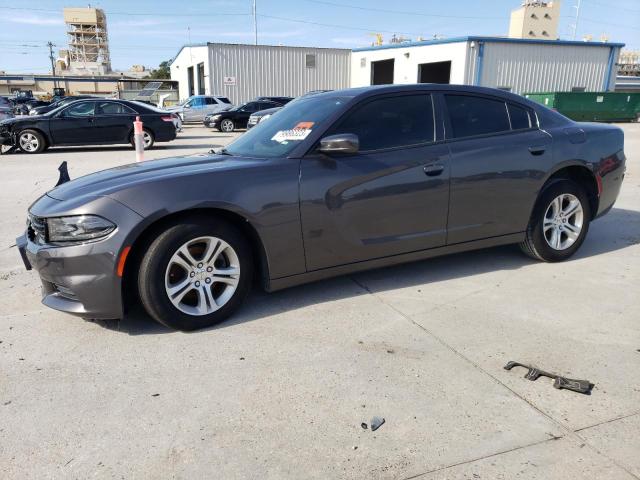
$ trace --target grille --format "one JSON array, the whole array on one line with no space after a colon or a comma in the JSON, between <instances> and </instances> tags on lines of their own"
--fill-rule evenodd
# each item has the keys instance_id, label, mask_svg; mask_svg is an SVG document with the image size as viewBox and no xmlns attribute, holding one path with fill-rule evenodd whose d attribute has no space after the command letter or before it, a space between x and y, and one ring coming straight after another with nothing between
<instances>
[{"instance_id":1,"label":"grille","mask_svg":"<svg viewBox=\"0 0 640 480\"><path fill-rule=\"evenodd\" d=\"M36 243L45 243L46 239L46 226L45 219L29 214L28 223L27 233L30 240Z\"/></svg>"}]
</instances>

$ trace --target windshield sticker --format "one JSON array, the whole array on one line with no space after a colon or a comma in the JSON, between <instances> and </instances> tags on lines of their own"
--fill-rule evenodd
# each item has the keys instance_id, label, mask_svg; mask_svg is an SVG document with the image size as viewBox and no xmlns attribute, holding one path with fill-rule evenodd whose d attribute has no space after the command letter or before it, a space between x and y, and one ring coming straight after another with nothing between
<instances>
[{"instance_id":1,"label":"windshield sticker","mask_svg":"<svg viewBox=\"0 0 640 480\"><path fill-rule=\"evenodd\" d=\"M310 129L313 127L314 123L315 122L311 122L307 121L305 122L300 122L293 128L296 129Z\"/></svg>"},{"instance_id":2,"label":"windshield sticker","mask_svg":"<svg viewBox=\"0 0 640 480\"><path fill-rule=\"evenodd\" d=\"M278 131L270 140L282 143L290 141L301 141L307 138L307 137L311 132L313 130L309 129L295 128L296 129Z\"/></svg>"}]
</instances>

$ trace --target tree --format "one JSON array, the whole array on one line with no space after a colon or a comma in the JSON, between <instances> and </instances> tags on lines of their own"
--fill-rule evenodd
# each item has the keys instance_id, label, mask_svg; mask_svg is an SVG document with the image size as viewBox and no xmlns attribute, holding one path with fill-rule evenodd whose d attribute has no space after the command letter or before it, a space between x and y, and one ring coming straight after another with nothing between
<instances>
[{"instance_id":1,"label":"tree","mask_svg":"<svg viewBox=\"0 0 640 480\"><path fill-rule=\"evenodd\" d=\"M152 69L150 73L150 77L156 79L171 79L170 70L170 60L160 62L158 69Z\"/></svg>"}]
</instances>

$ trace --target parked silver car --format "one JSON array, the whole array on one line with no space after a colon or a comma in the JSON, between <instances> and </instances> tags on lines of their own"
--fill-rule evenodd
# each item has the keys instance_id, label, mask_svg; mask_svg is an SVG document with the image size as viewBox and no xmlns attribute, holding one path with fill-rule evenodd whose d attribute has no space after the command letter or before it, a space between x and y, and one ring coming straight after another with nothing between
<instances>
[{"instance_id":1,"label":"parked silver car","mask_svg":"<svg viewBox=\"0 0 640 480\"><path fill-rule=\"evenodd\" d=\"M179 114L184 122L202 122L206 115L228 110L233 106L228 98L223 96L197 95L190 97L182 103L174 107L169 107L165 110Z\"/></svg>"}]
</instances>

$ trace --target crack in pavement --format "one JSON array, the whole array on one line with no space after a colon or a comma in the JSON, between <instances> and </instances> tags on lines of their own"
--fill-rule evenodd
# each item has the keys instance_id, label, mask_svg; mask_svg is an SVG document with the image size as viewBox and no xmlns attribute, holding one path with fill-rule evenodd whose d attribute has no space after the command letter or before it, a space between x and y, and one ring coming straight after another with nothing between
<instances>
[{"instance_id":1,"label":"crack in pavement","mask_svg":"<svg viewBox=\"0 0 640 480\"><path fill-rule=\"evenodd\" d=\"M588 426L579 428L580 429L575 429L574 432L578 432L589 429L599 426L614 422L628 418L638 415L640 415L640 411L618 417L613 419L612 419L601 422Z\"/></svg>"},{"instance_id":2,"label":"crack in pavement","mask_svg":"<svg viewBox=\"0 0 640 480\"><path fill-rule=\"evenodd\" d=\"M593 451L605 458L618 467L623 470L634 478L640 480L640 478L632 472L612 458L602 452L577 433L579 430L572 430L556 419L539 408L533 403L521 395L502 381L451 345L426 327L416 322L412 318L384 300L375 293L366 285L354 277L348 277L357 285L381 303L391 309L434 339L457 356L474 367L477 370L489 377L496 383L506 389L541 415L545 417L560 429L566 433L566 437L570 437L578 443L584 444ZM478 293L489 288L493 288L493 284L462 296L464 298ZM430 313L436 311L443 306L450 304L444 303L436 305L424 313ZM462 462L456 465L460 465L474 461L471 460L466 462Z\"/></svg>"},{"instance_id":3,"label":"crack in pavement","mask_svg":"<svg viewBox=\"0 0 640 480\"><path fill-rule=\"evenodd\" d=\"M553 437L528 444L497 452L472 459L440 467L402 479L405 480L410 480L418 478L422 476L452 468L486 459L527 448L543 444L547 442L559 440L566 437Z\"/></svg>"}]
</instances>

